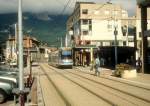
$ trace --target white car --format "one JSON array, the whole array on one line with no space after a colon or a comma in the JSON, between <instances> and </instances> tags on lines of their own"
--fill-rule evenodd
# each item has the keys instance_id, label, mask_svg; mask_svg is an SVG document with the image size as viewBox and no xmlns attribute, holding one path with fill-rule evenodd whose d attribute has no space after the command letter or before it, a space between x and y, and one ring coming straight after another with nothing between
<instances>
[{"instance_id":1,"label":"white car","mask_svg":"<svg viewBox=\"0 0 150 106\"><path fill-rule=\"evenodd\" d=\"M17 78L17 72L9 72L7 71L3 72L5 71L0 71L0 103L2 103L6 101L9 96L12 96L12 91L13 89L18 87L18 81L17 83L18 79L17 81L18 76Z\"/></svg>"}]
</instances>

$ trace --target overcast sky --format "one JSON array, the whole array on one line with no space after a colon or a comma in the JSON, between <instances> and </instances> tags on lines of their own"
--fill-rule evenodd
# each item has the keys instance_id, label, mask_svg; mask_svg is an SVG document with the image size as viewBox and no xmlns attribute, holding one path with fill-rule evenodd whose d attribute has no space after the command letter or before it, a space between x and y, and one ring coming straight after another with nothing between
<instances>
[{"instance_id":1,"label":"overcast sky","mask_svg":"<svg viewBox=\"0 0 150 106\"><path fill-rule=\"evenodd\" d=\"M103 3L108 1L110 0L70 0L70 1L68 4L70 5L66 6L66 5L69 0L22 0L23 2L23 11L26 12L31 12L35 13L44 12L48 12L52 14L58 14L62 13L63 9L65 10L65 14L67 13L68 14L72 12L75 4L75 1L85 1L101 3L101 2ZM0 14L5 13L13 13L17 11L17 1L19 0L0 0ZM111 0L112 3L116 3L122 5L123 8L127 10L128 10L130 16L133 15L134 15L136 6L136 0Z\"/></svg>"}]
</instances>

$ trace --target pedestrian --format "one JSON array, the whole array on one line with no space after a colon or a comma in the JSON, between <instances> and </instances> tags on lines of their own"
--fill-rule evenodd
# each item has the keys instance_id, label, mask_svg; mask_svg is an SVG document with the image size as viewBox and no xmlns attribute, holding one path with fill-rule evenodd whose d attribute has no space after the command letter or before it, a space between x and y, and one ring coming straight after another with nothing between
<instances>
[{"instance_id":1,"label":"pedestrian","mask_svg":"<svg viewBox=\"0 0 150 106\"><path fill-rule=\"evenodd\" d=\"M140 56L136 62L136 66L137 72L140 72L141 71L142 63L140 58Z\"/></svg>"},{"instance_id":2,"label":"pedestrian","mask_svg":"<svg viewBox=\"0 0 150 106\"><path fill-rule=\"evenodd\" d=\"M100 72L99 68L100 66L100 62L98 56L97 56L95 60L95 64L94 62L95 66L95 74L96 76L100 76Z\"/></svg>"},{"instance_id":3,"label":"pedestrian","mask_svg":"<svg viewBox=\"0 0 150 106\"><path fill-rule=\"evenodd\" d=\"M127 57L126 62L127 65L128 63L129 65L130 61Z\"/></svg>"},{"instance_id":4,"label":"pedestrian","mask_svg":"<svg viewBox=\"0 0 150 106\"><path fill-rule=\"evenodd\" d=\"M105 59L103 58L101 58L100 61L101 64L99 65L104 66L105 64Z\"/></svg>"},{"instance_id":5,"label":"pedestrian","mask_svg":"<svg viewBox=\"0 0 150 106\"><path fill-rule=\"evenodd\" d=\"M76 66L80 65L79 64L79 57L76 57Z\"/></svg>"}]
</instances>

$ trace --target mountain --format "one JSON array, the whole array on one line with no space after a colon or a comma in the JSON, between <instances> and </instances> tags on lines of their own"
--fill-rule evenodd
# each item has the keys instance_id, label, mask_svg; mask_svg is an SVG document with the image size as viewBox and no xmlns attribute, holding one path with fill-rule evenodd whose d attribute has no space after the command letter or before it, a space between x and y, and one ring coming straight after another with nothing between
<instances>
[{"instance_id":1,"label":"mountain","mask_svg":"<svg viewBox=\"0 0 150 106\"><path fill-rule=\"evenodd\" d=\"M58 41L59 36L60 37L63 37L63 40L66 32L66 27L67 15L49 15L49 14L45 12L45 13L36 14L30 13L24 13L23 16L23 32L24 34L28 34L32 36L37 38L39 40L43 42L45 42L49 44L50 45L60 45L60 41ZM13 24L17 22L17 14L0 14L0 40L1 42L7 39L9 34L10 33L14 33L14 29Z\"/></svg>"}]
</instances>

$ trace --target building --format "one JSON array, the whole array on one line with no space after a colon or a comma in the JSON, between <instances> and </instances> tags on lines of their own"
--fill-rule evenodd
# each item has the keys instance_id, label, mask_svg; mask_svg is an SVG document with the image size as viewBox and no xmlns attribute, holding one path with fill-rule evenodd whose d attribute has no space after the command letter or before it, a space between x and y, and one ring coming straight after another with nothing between
<instances>
[{"instance_id":1,"label":"building","mask_svg":"<svg viewBox=\"0 0 150 106\"><path fill-rule=\"evenodd\" d=\"M27 58L31 58L29 59L35 61L37 59L37 55L40 42L35 38L34 37L24 36L23 41L23 47L24 55L23 53L24 57L24 62L27 63ZM18 48L17 44L18 46L17 39L14 37L16 36L9 36L8 40L6 41L6 45L5 56L6 60L8 63L11 62L9 63L14 62L12 63L17 64L18 52Z\"/></svg>"},{"instance_id":2,"label":"building","mask_svg":"<svg viewBox=\"0 0 150 106\"><path fill-rule=\"evenodd\" d=\"M128 41L128 35L127 37L128 30L128 14L126 10L122 9L120 5L113 4L109 3L102 4L98 4L91 2L77 2L75 6L74 12L72 14L69 18L67 22L67 27L68 35L73 37L69 37L74 39L74 44L77 45L89 45L106 46L110 46L114 45L114 32L115 28L117 29L118 33L117 37L118 45L121 46L129 46Z\"/></svg>"},{"instance_id":3,"label":"building","mask_svg":"<svg viewBox=\"0 0 150 106\"><path fill-rule=\"evenodd\" d=\"M91 57L90 58L89 60L92 61L92 55L95 53L90 53L94 50L90 49L93 48L93 44L95 47L109 47L107 46L114 47L115 45L115 33L117 36L117 41L116 39L117 45L122 47L125 46L129 47L134 47L134 36L128 36L128 25L129 19L127 11L123 9L122 8L120 5L110 3L106 3L102 4L103 3L98 4L91 2L77 2L75 6L74 10L70 17L68 18L67 25L67 34L69 37L71 42L73 47L75 47L76 51L78 51L78 53L74 53L75 55L81 54L81 56L79 55L83 61L81 63L85 64L84 63L84 58ZM85 57L83 56L84 53L87 56ZM82 52L83 51L83 53L79 53ZM81 48L79 49L76 48ZM89 55L86 54L88 53Z\"/></svg>"}]
</instances>

